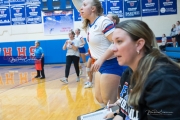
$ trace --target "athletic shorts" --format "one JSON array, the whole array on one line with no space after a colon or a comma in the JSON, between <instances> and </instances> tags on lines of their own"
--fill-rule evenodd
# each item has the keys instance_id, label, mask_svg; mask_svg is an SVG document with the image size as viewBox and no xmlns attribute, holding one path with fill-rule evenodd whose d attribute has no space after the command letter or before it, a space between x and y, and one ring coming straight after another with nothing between
<instances>
[{"instance_id":1,"label":"athletic shorts","mask_svg":"<svg viewBox=\"0 0 180 120\"><path fill-rule=\"evenodd\" d=\"M114 59L107 60L103 63L99 70L100 73L103 74L114 74L120 76L122 76L123 71L128 67L124 66L120 66L118 63L117 58L112 58Z\"/></svg>"},{"instance_id":2,"label":"athletic shorts","mask_svg":"<svg viewBox=\"0 0 180 120\"><path fill-rule=\"evenodd\" d=\"M86 51L84 47L80 47L82 48L78 48L80 53L86 53Z\"/></svg>"}]
</instances>

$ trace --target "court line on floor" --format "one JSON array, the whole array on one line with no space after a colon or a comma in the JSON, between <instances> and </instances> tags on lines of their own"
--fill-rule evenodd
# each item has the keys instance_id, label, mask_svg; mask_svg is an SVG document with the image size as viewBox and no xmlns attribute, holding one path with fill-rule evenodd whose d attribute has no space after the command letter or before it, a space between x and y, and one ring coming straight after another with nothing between
<instances>
[{"instance_id":1,"label":"court line on floor","mask_svg":"<svg viewBox=\"0 0 180 120\"><path fill-rule=\"evenodd\" d=\"M5 90L1 92L0 93L1 94L8 91L12 89L25 87L38 84L40 83L28 84L30 85L20 86L27 83L22 83L24 84L19 84L10 88ZM63 77L58 78L60 77L56 78L53 80L49 80L45 81L48 82L56 80L61 78ZM72 73L69 75L72 75L76 73L76 72ZM82 76L80 77L84 77L86 76ZM43 80L43 79L42 78L42 80ZM45 80L45 79L44 78L44 80Z\"/></svg>"}]
</instances>

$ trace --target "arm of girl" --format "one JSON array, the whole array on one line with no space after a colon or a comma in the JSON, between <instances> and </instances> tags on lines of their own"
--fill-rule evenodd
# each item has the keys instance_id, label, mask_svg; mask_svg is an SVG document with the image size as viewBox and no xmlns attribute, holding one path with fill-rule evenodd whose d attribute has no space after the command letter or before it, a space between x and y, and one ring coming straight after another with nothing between
<instances>
[{"instance_id":1,"label":"arm of girl","mask_svg":"<svg viewBox=\"0 0 180 120\"><path fill-rule=\"evenodd\" d=\"M68 40L66 40L66 42L64 44L62 49L65 50L67 49Z\"/></svg>"},{"instance_id":2,"label":"arm of girl","mask_svg":"<svg viewBox=\"0 0 180 120\"><path fill-rule=\"evenodd\" d=\"M112 49L111 50L111 45L106 51L100 58L100 59L97 60L93 65L91 69L94 71L98 71L101 66L105 60L106 60L113 56L114 53ZM107 38L108 40L112 42L112 38L111 40L112 36L112 33L108 35Z\"/></svg>"}]
</instances>

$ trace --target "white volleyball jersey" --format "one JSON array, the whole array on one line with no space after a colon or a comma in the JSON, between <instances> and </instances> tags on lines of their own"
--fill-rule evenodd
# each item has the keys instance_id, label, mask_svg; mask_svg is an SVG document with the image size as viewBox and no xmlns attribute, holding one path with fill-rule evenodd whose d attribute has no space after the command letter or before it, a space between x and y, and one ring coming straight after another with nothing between
<instances>
[{"instance_id":1,"label":"white volleyball jersey","mask_svg":"<svg viewBox=\"0 0 180 120\"><path fill-rule=\"evenodd\" d=\"M87 40L91 54L94 59L99 59L105 52L111 44L111 43L106 37L111 34L114 30L114 25L112 21L108 18L103 16L99 16L94 22L94 23L90 25L89 23L89 26L87 28Z\"/></svg>"},{"instance_id":2,"label":"white volleyball jersey","mask_svg":"<svg viewBox=\"0 0 180 120\"><path fill-rule=\"evenodd\" d=\"M76 36L78 35L76 35L75 37L79 42L80 47L79 45L80 48L83 47L85 46L81 44L83 44L83 43L81 39L84 37L81 35Z\"/></svg>"}]
</instances>

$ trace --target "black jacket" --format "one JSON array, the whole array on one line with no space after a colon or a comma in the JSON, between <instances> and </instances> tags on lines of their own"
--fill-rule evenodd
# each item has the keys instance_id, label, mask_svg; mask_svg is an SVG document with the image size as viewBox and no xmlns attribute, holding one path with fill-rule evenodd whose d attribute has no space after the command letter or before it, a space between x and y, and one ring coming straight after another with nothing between
<instances>
[{"instance_id":1,"label":"black jacket","mask_svg":"<svg viewBox=\"0 0 180 120\"><path fill-rule=\"evenodd\" d=\"M132 71L130 68L125 71L121 79L121 88L120 99L121 103L120 114L123 118L124 120L126 119L139 120L180 120L180 68L174 65L166 60L159 60L154 66L155 69L152 69L145 82L143 86L142 85L143 88L141 96L139 100L139 106L138 111L133 109L133 106L128 106L127 102L129 89L130 80L131 74L132 76ZM160 63L166 63L166 65L162 64Z\"/></svg>"}]
</instances>

